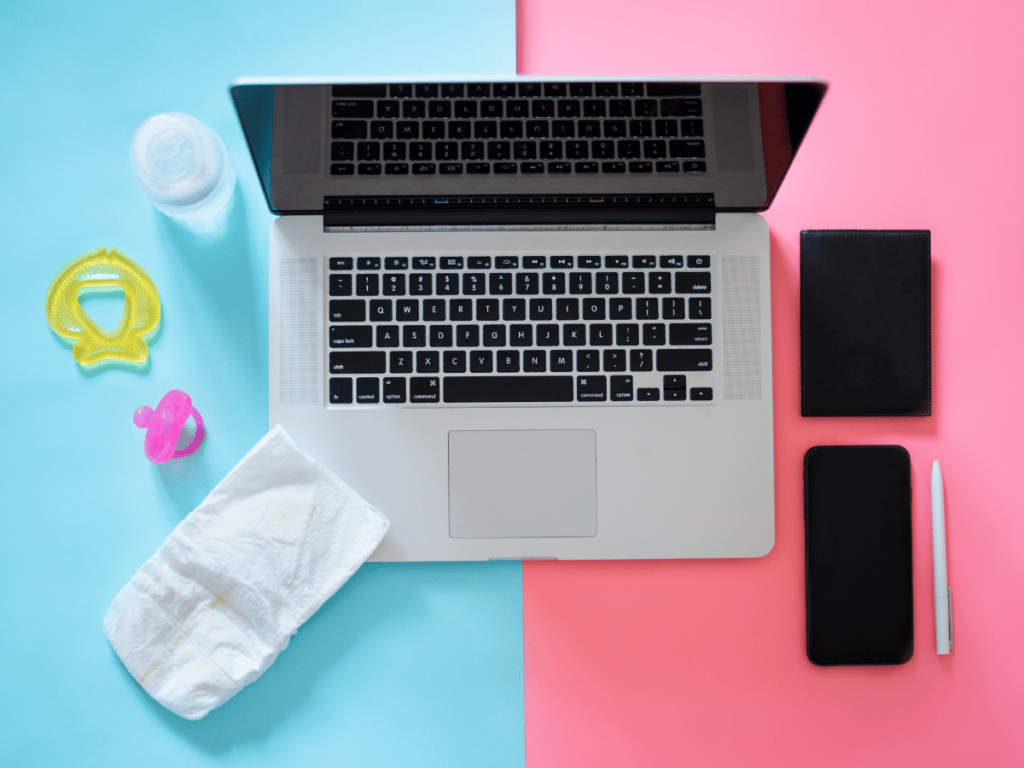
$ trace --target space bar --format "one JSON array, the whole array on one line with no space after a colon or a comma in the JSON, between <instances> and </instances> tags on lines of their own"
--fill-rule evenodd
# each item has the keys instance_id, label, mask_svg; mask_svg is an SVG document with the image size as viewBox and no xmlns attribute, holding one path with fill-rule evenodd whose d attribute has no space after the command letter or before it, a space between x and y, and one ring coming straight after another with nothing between
<instances>
[{"instance_id":1,"label":"space bar","mask_svg":"<svg viewBox=\"0 0 1024 768\"><path fill-rule=\"evenodd\" d=\"M502 403L525 402L571 402L573 398L573 376L444 376L443 381L443 400L447 403Z\"/></svg>"}]
</instances>

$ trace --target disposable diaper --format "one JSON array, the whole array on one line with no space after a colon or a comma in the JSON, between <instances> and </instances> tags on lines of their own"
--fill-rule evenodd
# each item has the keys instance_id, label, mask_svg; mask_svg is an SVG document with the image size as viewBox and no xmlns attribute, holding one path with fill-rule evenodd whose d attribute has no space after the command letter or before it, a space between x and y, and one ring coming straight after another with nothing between
<instances>
[{"instance_id":1,"label":"disposable diaper","mask_svg":"<svg viewBox=\"0 0 1024 768\"><path fill-rule=\"evenodd\" d=\"M106 634L125 666L145 690L168 709L188 719L199 719L256 679L271 665L296 631L339 588L378 546L390 522L330 471L299 451L280 425L265 436L213 490L205 500L183 520L116 597L103 623Z\"/></svg>"}]
</instances>

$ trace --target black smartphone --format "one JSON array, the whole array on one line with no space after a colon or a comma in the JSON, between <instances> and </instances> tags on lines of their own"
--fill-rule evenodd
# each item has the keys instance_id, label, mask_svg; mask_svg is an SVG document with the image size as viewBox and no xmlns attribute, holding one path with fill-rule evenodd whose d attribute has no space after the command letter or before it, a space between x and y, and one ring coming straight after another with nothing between
<instances>
[{"instance_id":1,"label":"black smartphone","mask_svg":"<svg viewBox=\"0 0 1024 768\"><path fill-rule=\"evenodd\" d=\"M817 446L805 454L805 497L807 656L816 665L899 664L909 661L913 652L913 614L910 456L902 446Z\"/></svg>"}]
</instances>

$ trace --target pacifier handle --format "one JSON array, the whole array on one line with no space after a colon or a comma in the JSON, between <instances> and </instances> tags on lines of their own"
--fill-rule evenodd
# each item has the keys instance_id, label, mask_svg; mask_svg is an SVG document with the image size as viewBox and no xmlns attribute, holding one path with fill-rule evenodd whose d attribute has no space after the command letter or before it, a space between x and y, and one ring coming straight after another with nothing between
<instances>
[{"instance_id":1,"label":"pacifier handle","mask_svg":"<svg viewBox=\"0 0 1024 768\"><path fill-rule=\"evenodd\" d=\"M196 451L204 436L205 430L202 418L198 411L193 407L190 414L194 419L196 426L196 430L192 440L185 448L176 451L172 454L172 458L178 458L187 456Z\"/></svg>"}]
</instances>

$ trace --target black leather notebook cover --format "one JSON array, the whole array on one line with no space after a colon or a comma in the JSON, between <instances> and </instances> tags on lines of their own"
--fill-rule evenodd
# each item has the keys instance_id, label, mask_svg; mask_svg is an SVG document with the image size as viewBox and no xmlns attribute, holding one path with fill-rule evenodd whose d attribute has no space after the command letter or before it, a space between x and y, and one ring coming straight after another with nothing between
<instances>
[{"instance_id":1,"label":"black leather notebook cover","mask_svg":"<svg viewBox=\"0 0 1024 768\"><path fill-rule=\"evenodd\" d=\"M931 414L931 296L929 231L804 230L801 234L800 306L801 310L801 407L803 416L927 416Z\"/></svg>"}]
</instances>

